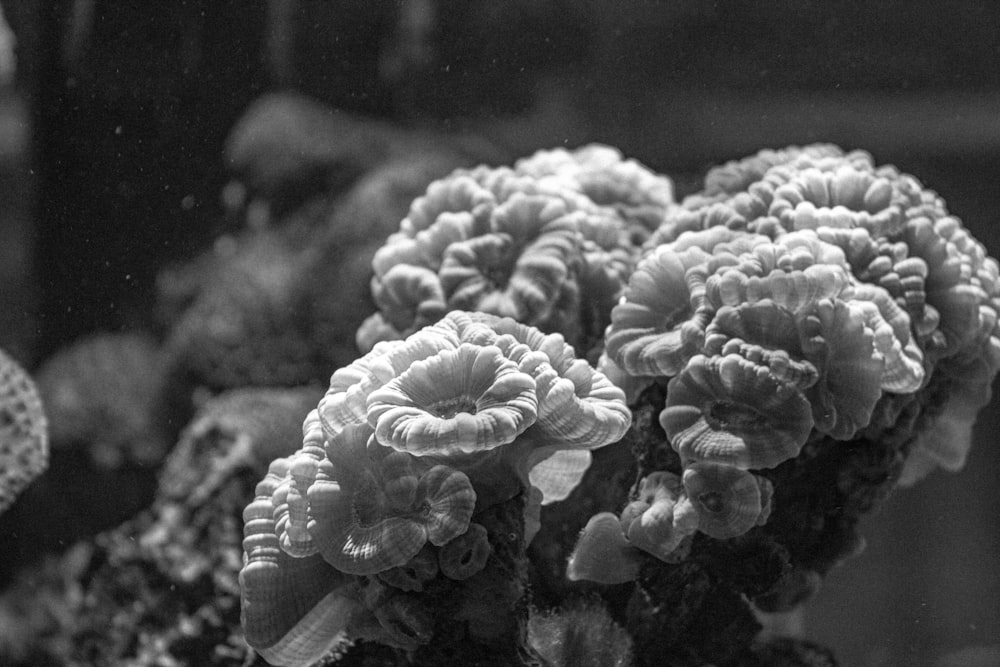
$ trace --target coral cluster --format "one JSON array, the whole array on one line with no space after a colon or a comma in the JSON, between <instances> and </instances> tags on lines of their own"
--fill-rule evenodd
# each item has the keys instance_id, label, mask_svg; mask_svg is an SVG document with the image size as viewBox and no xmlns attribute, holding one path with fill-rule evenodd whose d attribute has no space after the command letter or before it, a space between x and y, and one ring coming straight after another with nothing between
<instances>
[{"instance_id":1,"label":"coral cluster","mask_svg":"<svg viewBox=\"0 0 1000 667\"><path fill-rule=\"evenodd\" d=\"M271 146L247 152L247 194L280 203L238 235L224 238L192 268L161 275L161 310L173 321L162 349L87 340L45 387L71 437L106 445L99 461L139 460L143 438L154 435L150 404L167 420L184 423L168 403L240 386L204 401L163 466L153 507L68 553L60 566L35 571L54 591L46 618L24 618L60 640L9 642L4 658L24 662L56 655L87 663L112 661L303 665L335 658L346 664L662 664L677 665L834 664L828 652L807 642L760 633L769 613L793 610L815 592L828 568L862 548L855 524L899 484L914 482L937 465L954 470L965 460L971 426L1000 364L1000 270L935 194L892 167L876 167L870 155L822 145L763 152L709 171L703 190L676 204L671 182L604 146L542 151L507 168L461 170L426 186L450 161L380 154L356 163L370 172L345 196L328 193L276 221L269 216L319 188L341 188L340 159L358 149L324 150L256 172ZM6 419L33 456L44 451L43 419L20 370L7 364L3 376L18 402ZM118 415L88 390L101 377L114 396L128 394L128 415ZM370 233L405 215L396 233L376 252ZM328 388L280 389L330 373ZM372 261L372 309L361 292ZM16 603L30 586L11 588ZM0 510L11 493L0 485ZM325 185L308 182L318 169Z\"/></svg>"},{"instance_id":2,"label":"coral cluster","mask_svg":"<svg viewBox=\"0 0 1000 667\"><path fill-rule=\"evenodd\" d=\"M378 341L402 338L456 309L473 310L509 317L547 332L561 332L579 353L597 359L609 313L633 268L640 245L674 204L672 182L608 147L593 145L573 151L561 149L539 152L508 167L459 170L429 186L425 195L416 199L398 229L375 255L372 289L379 312L367 320L358 332L358 346L367 351Z\"/></svg>"},{"instance_id":3,"label":"coral cluster","mask_svg":"<svg viewBox=\"0 0 1000 667\"><path fill-rule=\"evenodd\" d=\"M327 393L305 420L303 447L293 455L275 460L244 515L246 564L241 574L244 625L249 643L274 664L307 665L349 639L366 638L407 651L429 650L438 656L450 640L492 645L503 654L525 643L518 613L497 619L491 609L523 607L523 549L538 526L538 508L545 495L565 496L587 467L575 465L592 450L620 439L632 421L621 390L576 355L560 334L548 334L506 318L456 311L402 340L379 342L368 354L333 374Z\"/></svg>"},{"instance_id":4,"label":"coral cluster","mask_svg":"<svg viewBox=\"0 0 1000 667\"><path fill-rule=\"evenodd\" d=\"M739 649L756 625L743 598L759 611L789 611L813 594L827 569L862 546L854 524L897 484L911 484L936 466L957 470L965 460L976 414L990 398L990 384L1000 367L1000 270L935 193L892 166L876 166L868 153L817 145L765 152L710 170L702 191L685 199L652 235L620 301L612 311L600 368L628 391L638 429L632 439L639 479L621 513L599 512L586 525L569 562L568 577L608 584L638 582L625 616L641 663L662 650L688 655L678 663L741 661ZM684 640L682 626L732 596L732 604L712 611L714 632L726 646ZM743 552L748 564L734 567L721 560L732 548ZM671 621L656 611L671 607L687 610ZM690 598L699 585L709 597Z\"/></svg>"},{"instance_id":5,"label":"coral cluster","mask_svg":"<svg viewBox=\"0 0 1000 667\"><path fill-rule=\"evenodd\" d=\"M654 233L621 301L612 311L603 367L636 393L657 379L670 379L659 421L681 467L649 471L620 517L620 535L614 537L670 563L697 530L717 539L736 537L767 521L774 488L760 472L797 456L814 432L835 441L851 441L868 426L889 427L879 419L891 396L914 396L935 373L948 378L952 394L941 414L918 433L902 476L910 482L935 464L955 470L966 458L974 416L989 398L989 384L1000 366L1000 287L998 267L934 193L892 167L876 167L867 153L821 145L766 152L709 171L703 191L686 199ZM570 573L587 578L581 552ZM608 528L608 518L597 518L589 532Z\"/></svg>"},{"instance_id":6,"label":"coral cluster","mask_svg":"<svg viewBox=\"0 0 1000 667\"><path fill-rule=\"evenodd\" d=\"M49 453L47 422L36 387L26 372L4 351L0 349L0 513L7 509L22 490L48 466Z\"/></svg>"}]
</instances>

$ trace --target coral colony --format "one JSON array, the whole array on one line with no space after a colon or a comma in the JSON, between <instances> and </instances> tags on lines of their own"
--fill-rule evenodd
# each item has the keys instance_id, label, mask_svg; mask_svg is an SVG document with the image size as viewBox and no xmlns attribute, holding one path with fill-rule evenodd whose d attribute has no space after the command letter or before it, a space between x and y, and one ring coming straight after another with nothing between
<instances>
[{"instance_id":1,"label":"coral colony","mask_svg":"<svg viewBox=\"0 0 1000 667\"><path fill-rule=\"evenodd\" d=\"M805 643L754 643L766 613L792 610L810 597L826 570L860 548L855 523L897 484L913 484L937 466L957 471L965 460L977 411L985 404L1000 362L998 266L933 191L864 152L819 145L756 154L710 170L701 191L676 204L671 181L603 146L540 152L510 167L464 169L431 184L374 259L373 294L379 310L357 332L364 356L333 373L326 395L305 419L301 449L272 463L245 515L242 617L248 643L275 665L308 665L355 642L388 645L416 664L458 664L461 655L493 655L493 664L564 663L588 633L569 633L560 650L548 640L560 611L528 622L530 604L545 604L595 627L624 628L629 637L610 664L759 664L766 656L820 654ZM579 536L558 553L565 575L530 594L532 539L547 534L550 507L575 521ZM586 497L622 479L621 504L593 514ZM624 472L599 456L618 447L630 451ZM589 611L570 603L587 590Z\"/></svg>"}]
</instances>

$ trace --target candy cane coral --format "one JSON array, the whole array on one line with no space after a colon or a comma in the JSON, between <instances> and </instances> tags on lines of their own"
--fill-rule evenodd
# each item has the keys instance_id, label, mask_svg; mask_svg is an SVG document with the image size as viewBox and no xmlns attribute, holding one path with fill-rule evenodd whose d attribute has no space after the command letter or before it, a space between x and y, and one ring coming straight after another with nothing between
<instances>
[{"instance_id":1,"label":"candy cane coral","mask_svg":"<svg viewBox=\"0 0 1000 667\"><path fill-rule=\"evenodd\" d=\"M7 509L22 490L47 468L49 452L47 423L36 388L28 374L4 351L0 349L0 513Z\"/></svg>"},{"instance_id":2,"label":"candy cane coral","mask_svg":"<svg viewBox=\"0 0 1000 667\"><path fill-rule=\"evenodd\" d=\"M441 318L448 310L461 309L506 316L548 332L560 332L581 354L598 350L607 317L627 280L641 243L659 223L665 211L674 206L672 181L652 172L609 147L593 145L572 152L561 149L540 152L508 168L461 170L430 185L425 195L415 200L406 219L374 257L373 294L380 310L358 330L358 347L368 351L378 340L399 339Z\"/></svg>"},{"instance_id":3,"label":"candy cane coral","mask_svg":"<svg viewBox=\"0 0 1000 667\"><path fill-rule=\"evenodd\" d=\"M675 588L704 577L720 590L734 591L766 611L786 611L816 591L816 582L833 564L857 551L856 521L896 484L911 484L937 466L960 469L971 443L971 426L990 395L990 385L1000 367L999 268L935 193L893 167L877 167L869 154L819 145L768 151L709 171L704 189L666 212L663 223L651 236L619 303L613 308L600 367L629 391L629 401L636 414L653 414L634 435L639 480L620 515L600 512L585 526L569 562L569 577L607 583L638 582L627 614L632 631L639 632L638 654L649 658L685 640L664 629L678 625L659 616L676 602ZM736 581L720 560L728 548L752 550L785 569L750 585ZM750 617L746 605L736 604L722 623L734 629ZM700 662L722 660L709 646Z\"/></svg>"},{"instance_id":4,"label":"candy cane coral","mask_svg":"<svg viewBox=\"0 0 1000 667\"><path fill-rule=\"evenodd\" d=\"M374 259L373 293L380 310L357 333L366 354L333 374L327 392L306 419L300 451L273 462L246 513L243 620L248 642L273 664L305 665L355 638L391 647L421 664L437 664L474 645L514 665L532 653L525 644L527 543L558 521L563 537L586 522L573 550L537 539L538 572L569 567L540 597L573 590L580 580L631 587L631 597L608 593L605 603L633 638L636 660L643 665L678 650L684 664L739 664L759 626L754 614L787 611L813 594L826 570L859 549L856 521L899 483L911 483L937 465L956 470L964 462L972 423L1000 366L1000 269L933 192L893 167L877 167L869 154L823 145L764 152L710 171L702 191L675 205L669 181L603 147L540 152L510 168L464 170L431 184ZM591 456L591 451L624 438L629 444ZM704 640L688 630L705 625Z\"/></svg>"}]
</instances>

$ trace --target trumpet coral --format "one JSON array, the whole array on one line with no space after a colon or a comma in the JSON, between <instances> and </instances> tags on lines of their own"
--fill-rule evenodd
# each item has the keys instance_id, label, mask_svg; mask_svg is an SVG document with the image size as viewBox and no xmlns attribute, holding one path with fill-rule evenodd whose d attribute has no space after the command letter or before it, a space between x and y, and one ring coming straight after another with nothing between
<instances>
[{"instance_id":1,"label":"trumpet coral","mask_svg":"<svg viewBox=\"0 0 1000 667\"><path fill-rule=\"evenodd\" d=\"M960 469L970 445L972 425L1000 366L998 265L933 192L893 167L876 166L870 154L821 145L766 151L709 171L703 190L666 212L663 224L646 240L644 252L612 313L600 366L626 390L641 429L633 436L639 479L620 515L596 513L580 535L569 561L568 576L607 584L637 582L628 613L630 628L645 638L639 653L657 656L683 639L649 627L685 627L662 618L659 610L688 604L681 589L729 591L768 611L785 611L811 596L824 571L860 548L854 524L897 484L911 484L934 468ZM743 581L722 563L731 549L752 549L771 575ZM747 620L747 606L734 601L721 623L736 628ZM717 662L709 649L697 662ZM816 500L803 507L803 493Z\"/></svg>"},{"instance_id":2,"label":"trumpet coral","mask_svg":"<svg viewBox=\"0 0 1000 667\"><path fill-rule=\"evenodd\" d=\"M689 269L704 263L707 253L696 246L677 253L662 246L643 259L630 281L625 300L613 309L611 327L606 338L607 352L627 373L637 376L675 375L704 343L705 328L709 322L704 283L695 272L688 278Z\"/></svg>"},{"instance_id":3,"label":"trumpet coral","mask_svg":"<svg viewBox=\"0 0 1000 667\"><path fill-rule=\"evenodd\" d=\"M640 662L654 663L664 655L682 655L684 664L753 662L748 655L735 658L731 647L747 647L760 629L759 613L788 612L814 595L825 572L864 547L856 523L896 486L911 484L936 467L959 470L971 445L971 428L1000 366L998 265L933 192L893 167L878 167L867 153L820 145L768 151L710 170L703 189L670 211L650 239L611 318L600 367L627 391L636 422L629 439L637 462L636 480L616 507L595 506L569 558L567 577L607 584L635 583L624 615ZM583 487L592 495L600 493L600 481L584 478ZM693 625L713 641L700 644L689 635Z\"/></svg>"},{"instance_id":4,"label":"trumpet coral","mask_svg":"<svg viewBox=\"0 0 1000 667\"><path fill-rule=\"evenodd\" d=\"M506 316L548 332L561 332L580 353L587 354L599 347L609 311L619 295L634 264L639 247L674 203L672 183L608 147L591 145L572 152L560 149L540 152L508 168L460 170L430 185L423 197L417 198L397 231L375 255L372 291L379 309L358 331L358 347L367 351L379 340L400 339L434 322L454 308Z\"/></svg>"},{"instance_id":5,"label":"trumpet coral","mask_svg":"<svg viewBox=\"0 0 1000 667\"><path fill-rule=\"evenodd\" d=\"M699 462L686 467L683 478L684 488L693 502L699 516L698 529L711 537L718 539L726 539L744 534L753 526L765 523L770 512L770 497L772 493L769 481L733 466L708 462Z\"/></svg>"},{"instance_id":6,"label":"trumpet coral","mask_svg":"<svg viewBox=\"0 0 1000 667\"><path fill-rule=\"evenodd\" d=\"M623 511L620 522L623 530L631 544L665 561L677 560L679 548L698 529L699 515L679 476L665 471L657 471L644 478L639 486L637 499L629 503Z\"/></svg>"},{"instance_id":7,"label":"trumpet coral","mask_svg":"<svg viewBox=\"0 0 1000 667\"><path fill-rule=\"evenodd\" d=\"M248 641L274 664L305 664L332 646L339 632L413 650L428 643L439 621L424 607L419 594L428 587L482 579L505 600L520 593L488 564L496 550L509 551L509 528L498 534L495 514L515 511L521 550L543 492L530 492L532 468L561 452L585 452L621 439L632 420L621 390L575 355L563 337L496 316L455 311L404 340L380 342L369 353L333 374L326 394L303 422L303 447L293 455L274 460L246 513L246 564L241 575L245 591L243 612ZM570 457L541 476L558 480L546 485L564 494L582 474L578 457ZM330 586L311 590L304 578L325 567ZM479 615L470 602L461 613ZM320 632L314 625L320 619L328 625Z\"/></svg>"},{"instance_id":8,"label":"trumpet coral","mask_svg":"<svg viewBox=\"0 0 1000 667\"><path fill-rule=\"evenodd\" d=\"M794 384L779 380L764 367L735 354L708 357L697 355L691 358L682 372L670 382L667 401L659 419L668 437L684 462L713 461L725 463L743 469L771 467L798 454L813 425L809 402Z\"/></svg>"}]
</instances>

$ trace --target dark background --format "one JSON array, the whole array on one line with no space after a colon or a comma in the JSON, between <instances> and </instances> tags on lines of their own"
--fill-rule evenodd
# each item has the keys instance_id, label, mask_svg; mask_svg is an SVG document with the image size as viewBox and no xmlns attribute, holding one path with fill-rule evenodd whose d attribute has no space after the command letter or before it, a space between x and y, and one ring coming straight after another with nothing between
<instances>
[{"instance_id":1,"label":"dark background","mask_svg":"<svg viewBox=\"0 0 1000 667\"><path fill-rule=\"evenodd\" d=\"M373 0L167 1L56 0L0 2L18 40L16 77L0 96L0 344L29 366L85 332L147 327L156 272L164 263L193 256L229 225L221 214L218 195L227 178L222 152L225 135L247 104L264 91L292 87L337 108L416 127L475 132L519 155L544 147L602 141L675 178L681 195L694 189L707 166L764 148L824 140L871 151L879 163L894 163L940 193L994 257L1000 255L1000 3L973 0L845 2L778 0L770 2L644 2L637 0ZM833 647L844 665L1000 665L1000 503L997 400L981 416L968 466L959 475L938 472L911 490L901 491L863 525L868 551L831 573L808 613L807 634Z\"/></svg>"}]
</instances>

